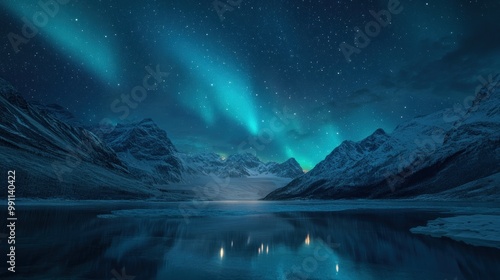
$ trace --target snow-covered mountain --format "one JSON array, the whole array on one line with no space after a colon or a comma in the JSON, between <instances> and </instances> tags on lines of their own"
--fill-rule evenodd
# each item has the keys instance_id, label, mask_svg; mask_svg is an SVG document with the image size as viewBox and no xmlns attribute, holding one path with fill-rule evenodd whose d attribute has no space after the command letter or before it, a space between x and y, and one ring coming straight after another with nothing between
<instances>
[{"instance_id":1,"label":"snow-covered mountain","mask_svg":"<svg viewBox=\"0 0 500 280\"><path fill-rule=\"evenodd\" d=\"M51 117L59 120L74 127L84 127L84 125L69 111L65 108L57 104L50 104L46 105L36 101L29 103L37 109L43 115L50 115Z\"/></svg>"},{"instance_id":2,"label":"snow-covered mountain","mask_svg":"<svg viewBox=\"0 0 500 280\"><path fill-rule=\"evenodd\" d=\"M214 153L201 153L187 154L178 151L167 135L153 120L148 118L144 120L118 124L104 133L98 133L104 143L112 149L120 160L125 164L132 175L144 182L156 184L164 184L190 181L194 177L204 176L212 174L222 178L244 178L250 176L273 176L292 179L303 174L302 169L297 161L292 158L282 163L270 162L265 163L252 154L237 154L231 155L224 159L219 155ZM35 102L34 106L43 114L53 117L77 127L84 127L71 113L57 104L45 105ZM98 126L90 127L89 131L100 131Z\"/></svg>"},{"instance_id":3,"label":"snow-covered mountain","mask_svg":"<svg viewBox=\"0 0 500 280\"><path fill-rule=\"evenodd\" d=\"M231 155L224 159L220 156L214 153L209 153L207 154L197 154L191 155L183 154L179 154L179 156L182 160L186 171L190 174L198 175L199 174L205 175L214 174L221 178L226 178L230 177L235 178L239 178L253 176L273 176L285 178L294 178L303 174L303 171L301 167L295 159L291 158L282 163L270 162L265 163L252 154L248 153L237 154Z\"/></svg>"},{"instance_id":4,"label":"snow-covered mountain","mask_svg":"<svg viewBox=\"0 0 500 280\"><path fill-rule=\"evenodd\" d=\"M221 156L215 153L198 153L194 154L178 153L177 155L182 162L184 169L184 174L187 175L197 176L200 174L206 174L204 175L213 174L218 174L224 165L224 161L222 160Z\"/></svg>"},{"instance_id":5,"label":"snow-covered mountain","mask_svg":"<svg viewBox=\"0 0 500 280\"><path fill-rule=\"evenodd\" d=\"M176 155L177 151L164 130L160 129L151 119L145 119L141 121L125 124L117 124L111 132L102 134L103 140L115 151L120 159L127 164L131 173L145 182L162 184L181 181L183 167L181 162Z\"/></svg>"},{"instance_id":6,"label":"snow-covered mountain","mask_svg":"<svg viewBox=\"0 0 500 280\"><path fill-rule=\"evenodd\" d=\"M267 169L268 167L268 173L275 174L280 177L291 178L295 178L304 174L302 168L299 163L294 159L296 158L291 158L286 161L280 164L268 164Z\"/></svg>"},{"instance_id":7,"label":"snow-covered mountain","mask_svg":"<svg viewBox=\"0 0 500 280\"><path fill-rule=\"evenodd\" d=\"M215 153L187 154L178 151L167 135L165 131L161 129L149 118L141 121L124 124L119 124L109 133L104 134L102 138L118 155L119 159L127 165L132 173L145 182L159 184L176 183L190 180L194 177L205 176L211 174L221 178L240 178L267 175L288 178L294 178L303 174L302 168L293 158L280 164L274 162L264 163L252 154L233 154L224 159Z\"/></svg>"},{"instance_id":8,"label":"snow-covered mountain","mask_svg":"<svg viewBox=\"0 0 500 280\"><path fill-rule=\"evenodd\" d=\"M72 126L60 120L30 104L23 98L5 81L0 79L0 118L2 121L0 124L0 143L5 146L27 151L37 154L47 155L64 158L69 154L73 157L99 165L115 169L125 169L124 164L119 160L114 152L97 137L92 133L85 129Z\"/></svg>"},{"instance_id":9,"label":"snow-covered mountain","mask_svg":"<svg viewBox=\"0 0 500 280\"><path fill-rule=\"evenodd\" d=\"M379 129L360 142L345 141L331 152L326 158L305 175L297 178L284 187L270 193L265 199L299 199L308 198L329 199L352 198L399 198L413 197L424 194L435 194L452 189L482 178L500 172L500 98L495 90L500 84L498 74L489 85L480 91L467 107L456 107L413 119L398 126L390 135Z\"/></svg>"},{"instance_id":10,"label":"snow-covered mountain","mask_svg":"<svg viewBox=\"0 0 500 280\"><path fill-rule=\"evenodd\" d=\"M58 119L51 113L30 104L9 84L0 78L0 154L2 158L0 165L1 170L16 170L16 182L23 187L16 188L16 195L23 197L73 197L94 199L103 198L140 198L149 197L154 194L145 186L130 178L127 167L117 156L115 152L93 133L81 127L75 127Z\"/></svg>"},{"instance_id":11,"label":"snow-covered mountain","mask_svg":"<svg viewBox=\"0 0 500 280\"><path fill-rule=\"evenodd\" d=\"M200 184L207 180L213 180L213 176L220 178L239 178L240 186L246 186L249 192L256 189L261 196L285 184L291 179L302 174L302 170L296 161L291 159L284 163L264 163L251 154L232 155L225 159L216 154L185 154L178 151L165 132L150 119L128 123L122 123L104 131L96 126L85 126L80 122L65 108L56 104L46 105L35 102L28 102L8 83L0 78L0 154L4 160L0 163L2 170L16 169L22 181L23 188L18 192L25 197L57 197L97 199L106 198L131 198L158 197L170 199L186 198L193 187L193 182ZM172 183L184 184L182 191L170 188ZM268 176L263 179L245 182L247 177ZM266 182L264 190L253 185L262 185L262 180Z\"/></svg>"}]
</instances>

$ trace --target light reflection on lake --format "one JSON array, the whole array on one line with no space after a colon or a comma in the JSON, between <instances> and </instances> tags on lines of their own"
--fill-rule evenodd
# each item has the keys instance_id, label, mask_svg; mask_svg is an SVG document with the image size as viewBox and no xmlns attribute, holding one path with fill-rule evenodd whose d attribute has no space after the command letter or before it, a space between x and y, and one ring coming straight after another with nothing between
<instances>
[{"instance_id":1,"label":"light reflection on lake","mask_svg":"<svg viewBox=\"0 0 500 280\"><path fill-rule=\"evenodd\" d=\"M303 203L286 205L270 202L242 203L209 203L196 215L187 218L182 216L177 203L137 204L129 203L53 206L25 206L20 208L17 235L16 279L143 279L420 279L493 279L500 274L500 250L471 246L445 239L439 239L413 234L408 230L438 216L437 210L395 209L348 210L342 211L306 211ZM0 278L11 275L1 272Z\"/></svg>"}]
</instances>

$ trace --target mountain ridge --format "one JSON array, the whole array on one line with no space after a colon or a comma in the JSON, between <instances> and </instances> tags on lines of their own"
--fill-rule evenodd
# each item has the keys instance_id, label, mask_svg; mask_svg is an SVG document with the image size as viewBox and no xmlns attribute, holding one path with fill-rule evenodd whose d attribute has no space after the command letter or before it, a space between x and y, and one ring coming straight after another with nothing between
<instances>
[{"instance_id":1,"label":"mountain ridge","mask_svg":"<svg viewBox=\"0 0 500 280\"><path fill-rule=\"evenodd\" d=\"M185 196L172 193L173 190L161 186L177 183L188 182L197 176L205 178L209 174L215 174L222 177L234 177L243 178L262 175L279 176L290 176L303 174L300 166L291 164L263 163L258 158L245 155L231 155L226 162L213 155L211 159L201 155L190 155L179 152L163 130L151 119L127 123L120 123L103 131L95 126L84 126L65 108L56 104L46 105L36 102L28 102L12 85L0 78L0 153L6 159L0 166L6 170L20 165L30 174L25 176L21 193L25 197L63 197L100 199L105 198L156 197L177 198ZM101 194L85 191L91 189L100 188ZM56 190L58 185L65 185L70 187ZM99 178L92 178L92 173L99 174ZM186 164L197 160L198 164L191 165ZM211 165L220 160L220 165ZM33 167L27 165L31 160ZM267 166L274 168L272 172Z\"/></svg>"},{"instance_id":2,"label":"mountain ridge","mask_svg":"<svg viewBox=\"0 0 500 280\"><path fill-rule=\"evenodd\" d=\"M268 200L283 199L339 199L362 198L410 198L425 194L435 194L452 189L482 178L495 174L500 171L500 99L493 89L498 87L500 75L496 75L488 88L484 87L477 93L468 108L444 110L410 120L398 125L392 133L388 134L379 129L366 138L358 142L344 141L310 171L306 174L295 179L287 185L272 192L264 198Z\"/></svg>"}]
</instances>

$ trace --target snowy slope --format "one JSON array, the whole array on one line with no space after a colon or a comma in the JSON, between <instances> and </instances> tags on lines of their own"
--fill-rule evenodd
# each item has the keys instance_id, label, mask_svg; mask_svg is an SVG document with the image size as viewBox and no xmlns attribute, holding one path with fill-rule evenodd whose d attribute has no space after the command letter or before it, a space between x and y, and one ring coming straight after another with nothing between
<instances>
[{"instance_id":1,"label":"snowy slope","mask_svg":"<svg viewBox=\"0 0 500 280\"><path fill-rule=\"evenodd\" d=\"M84 127L84 125L69 111L65 108L57 104L50 104L46 105L36 101L29 103L36 108L43 115L48 115L74 127Z\"/></svg>"},{"instance_id":2,"label":"snowy slope","mask_svg":"<svg viewBox=\"0 0 500 280\"><path fill-rule=\"evenodd\" d=\"M177 156L181 161L184 167L184 175L187 176L191 175L193 176L213 174L218 174L220 169L223 168L224 162L219 154L211 153L202 153L194 154L178 153Z\"/></svg>"},{"instance_id":3,"label":"snowy slope","mask_svg":"<svg viewBox=\"0 0 500 280\"><path fill-rule=\"evenodd\" d=\"M300 166L293 158L281 164L275 163L264 163L251 154L242 154L232 155L224 160L217 154L184 154L178 151L168 137L165 131L159 128L150 118L137 122L119 124L104 133L95 127L85 127L66 109L56 104L46 105L39 103L29 103L7 82L0 79L0 153L4 160L0 165L3 170L19 167L22 171L23 185L22 195L26 197L100 198L135 198L153 197L169 199L185 199L189 192L185 190L178 192L165 186L174 183L183 183L188 187L194 187L190 182L203 182L211 176L223 178L241 178L240 183L231 185L235 195L230 197L236 199L239 192L236 188L241 187L245 197L254 197L250 194L255 191L259 197L287 183L292 178L303 174ZM247 184L244 180L250 177L256 178ZM268 176L264 181L262 176Z\"/></svg>"},{"instance_id":4,"label":"snowy slope","mask_svg":"<svg viewBox=\"0 0 500 280\"><path fill-rule=\"evenodd\" d=\"M175 155L177 151L164 130L160 129L151 119L145 119L139 122L124 124L119 124L109 133L103 134L103 140L117 153L120 160L126 163L133 174L144 182L162 184L172 182L178 182L181 180L183 168L180 160Z\"/></svg>"},{"instance_id":5,"label":"snowy slope","mask_svg":"<svg viewBox=\"0 0 500 280\"><path fill-rule=\"evenodd\" d=\"M75 127L61 121L40 107L31 105L22 98L12 86L0 78L0 154L2 159L0 166L2 171L16 170L16 196L24 198L49 198L56 197L78 199L118 199L122 198L137 199L156 196L157 192L131 178L125 165L110 148L91 132L80 127Z\"/></svg>"},{"instance_id":6,"label":"snowy slope","mask_svg":"<svg viewBox=\"0 0 500 280\"><path fill-rule=\"evenodd\" d=\"M325 199L352 198L387 198L412 197L423 194L435 194L499 172L500 168L500 99L497 92L482 89L467 110L445 110L411 120L400 125L389 135L380 129L360 142L345 141L331 152L328 156L308 173L294 180L288 185L269 194L266 199L316 198ZM493 88L498 88L498 83Z\"/></svg>"},{"instance_id":7,"label":"snowy slope","mask_svg":"<svg viewBox=\"0 0 500 280\"><path fill-rule=\"evenodd\" d=\"M55 118L49 114L45 114L27 102L10 86L5 81L0 79L0 145L30 152L34 154L55 157L64 159L69 156L73 157L105 167L120 170L126 170L125 166L118 158L115 153L96 136L91 132L85 129L69 125Z\"/></svg>"},{"instance_id":8,"label":"snowy slope","mask_svg":"<svg viewBox=\"0 0 500 280\"><path fill-rule=\"evenodd\" d=\"M302 168L295 159L292 158L282 163L270 162L265 163L250 153L229 155L225 160L215 153L209 153L207 154L195 154L191 155L183 154L178 155L183 162L186 172L193 175L206 175L213 174L221 178L239 178L259 176L273 176L285 178L295 178L303 174Z\"/></svg>"},{"instance_id":9,"label":"snowy slope","mask_svg":"<svg viewBox=\"0 0 500 280\"><path fill-rule=\"evenodd\" d=\"M294 158L291 158L286 161L280 164L275 164L271 163L266 166L268 169L268 173L273 174L279 177L290 178L295 178L304 174L301 166L300 165Z\"/></svg>"},{"instance_id":10,"label":"snowy slope","mask_svg":"<svg viewBox=\"0 0 500 280\"><path fill-rule=\"evenodd\" d=\"M164 188L177 193L185 193L190 192L194 196L191 198L197 201L216 200L259 200L267 194L289 183L292 179L269 175L242 177L232 177L222 178L215 176L209 176L197 175L199 176L189 178L189 182L177 183L170 184Z\"/></svg>"},{"instance_id":11,"label":"snowy slope","mask_svg":"<svg viewBox=\"0 0 500 280\"><path fill-rule=\"evenodd\" d=\"M111 132L103 135L103 140L117 153L120 160L127 164L130 171L144 182L156 184L163 184L195 181L195 177L204 177L211 174L223 178L231 177L238 178L267 175L288 178L294 178L303 174L301 166L292 158L281 164L272 162L264 163L252 154L234 154L225 159L214 153L188 154L179 152L168 137L165 131L161 129L149 118L138 122L118 124Z\"/></svg>"},{"instance_id":12,"label":"snowy slope","mask_svg":"<svg viewBox=\"0 0 500 280\"><path fill-rule=\"evenodd\" d=\"M417 199L422 200L459 201L462 200L473 200L471 199L482 201L500 201L500 173L495 173L495 174L469 182L460 186L435 194L426 194L418 196Z\"/></svg>"}]
</instances>

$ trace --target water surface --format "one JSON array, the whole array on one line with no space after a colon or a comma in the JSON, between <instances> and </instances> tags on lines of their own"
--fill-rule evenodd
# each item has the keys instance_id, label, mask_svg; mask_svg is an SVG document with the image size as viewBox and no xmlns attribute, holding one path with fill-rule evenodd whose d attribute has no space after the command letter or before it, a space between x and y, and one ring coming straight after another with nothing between
<instances>
[{"instance_id":1,"label":"water surface","mask_svg":"<svg viewBox=\"0 0 500 280\"><path fill-rule=\"evenodd\" d=\"M16 273L14 279L187 279L452 279L495 279L500 273L500 249L476 247L451 240L412 234L408 229L425 224L427 220L451 215L445 206L428 207L403 203L388 208L386 203L373 204L368 208L348 202L208 202L158 203L119 202L107 203L92 202L88 203L66 203L40 205L34 204L20 206L18 212ZM1 271L0 277L12 277L11 273ZM5 253L1 261L5 264Z\"/></svg>"}]
</instances>

